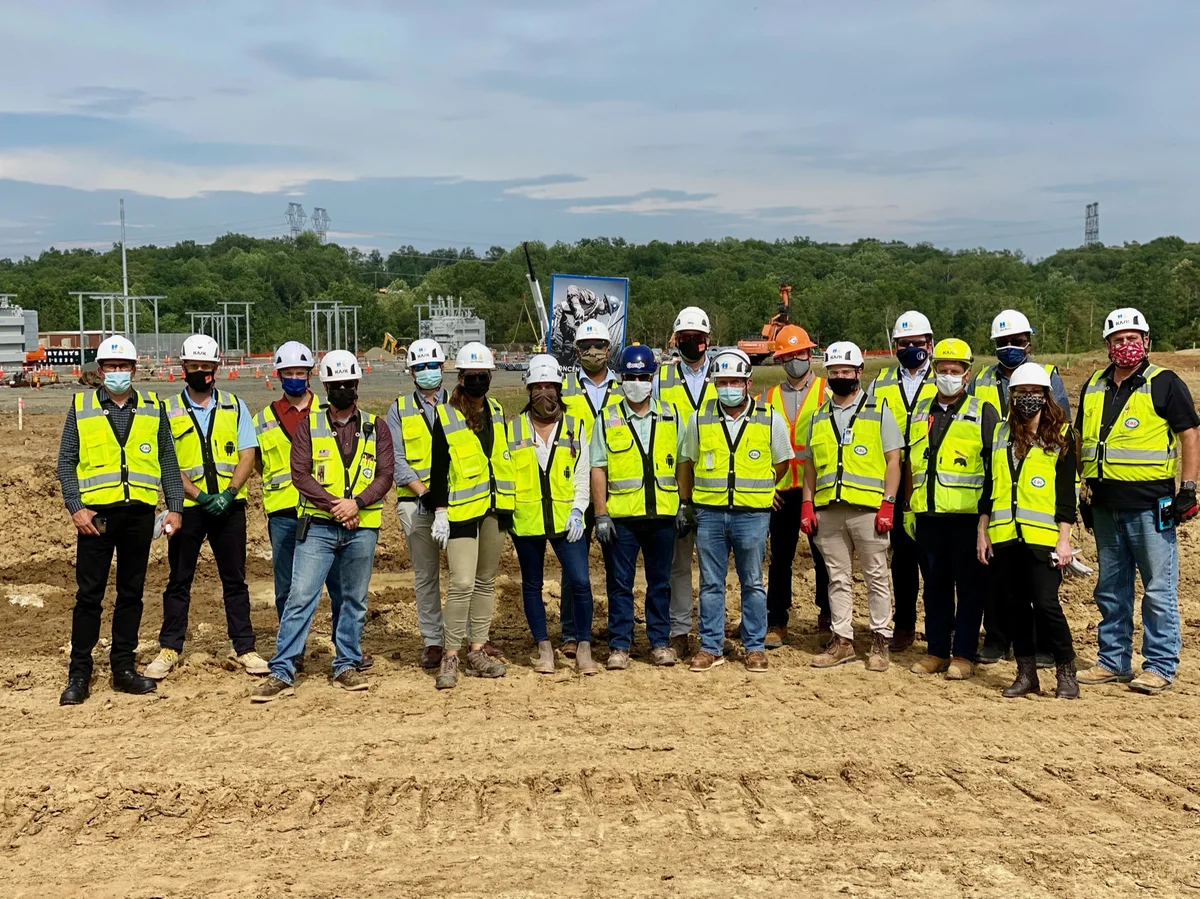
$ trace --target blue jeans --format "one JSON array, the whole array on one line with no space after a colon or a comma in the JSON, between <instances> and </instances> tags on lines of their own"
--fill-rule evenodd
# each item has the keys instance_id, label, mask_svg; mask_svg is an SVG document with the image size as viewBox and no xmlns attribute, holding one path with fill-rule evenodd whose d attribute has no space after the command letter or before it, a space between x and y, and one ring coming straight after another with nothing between
<instances>
[{"instance_id":1,"label":"blue jeans","mask_svg":"<svg viewBox=\"0 0 1200 899\"><path fill-rule=\"evenodd\" d=\"M365 528L349 530L327 520L312 520L305 542L296 543L290 595L279 628L276 653L270 662L270 673L281 681L293 683L295 675L295 659L302 654L324 586L328 588L335 613L334 632L335 655L331 675L335 677L361 663L361 638L366 616L367 595L378 534L377 530Z\"/></svg>"},{"instance_id":2,"label":"blue jeans","mask_svg":"<svg viewBox=\"0 0 1200 899\"><path fill-rule=\"evenodd\" d=\"M1094 533L1097 544L1099 575L1093 595L1102 615L1098 630L1099 664L1115 674L1131 674L1133 625L1135 604L1135 569L1141 576L1144 587L1142 606L1144 668L1172 681L1175 677L1182 643L1177 591L1179 576L1178 554L1175 529L1158 532L1156 525L1157 510L1136 511L1094 507Z\"/></svg>"},{"instance_id":3,"label":"blue jeans","mask_svg":"<svg viewBox=\"0 0 1200 899\"><path fill-rule=\"evenodd\" d=\"M522 596L525 615L535 641L539 642L548 640L547 625L543 594L544 557L548 542L561 563L564 582L569 582L571 587L572 621L579 623L579 634L573 628L571 637L564 634L564 640L571 639L590 642L593 602L588 569L588 550L585 540L569 543L566 538L522 537L514 535L513 540L521 570L522 580Z\"/></svg>"},{"instance_id":4,"label":"blue jeans","mask_svg":"<svg viewBox=\"0 0 1200 899\"><path fill-rule=\"evenodd\" d=\"M612 545L603 548L605 562L609 609L609 645L612 650L628 652L632 646L634 622L634 600L633 589L638 552L642 553L647 584L645 604L645 614L647 637L652 648L668 646L670 637L670 577L675 540L674 519L627 520L616 519L616 539Z\"/></svg>"},{"instance_id":5,"label":"blue jeans","mask_svg":"<svg viewBox=\"0 0 1200 899\"><path fill-rule=\"evenodd\" d=\"M564 567L560 580L560 629L563 643L574 641L578 642L591 640L591 631L590 624L587 630L580 633L576 632L573 597L570 580ZM585 568L587 556L590 552L593 528L588 524L581 542L585 551ZM589 507L588 520L592 516Z\"/></svg>"},{"instance_id":6,"label":"blue jeans","mask_svg":"<svg viewBox=\"0 0 1200 899\"><path fill-rule=\"evenodd\" d=\"M746 652L764 651L767 625L767 603L763 580L763 566L770 523L770 512L728 512L696 508L696 546L700 567L699 630L701 649L719 657L723 654L726 614L725 591L729 556L731 549L741 588L741 641Z\"/></svg>"},{"instance_id":7,"label":"blue jeans","mask_svg":"<svg viewBox=\"0 0 1200 899\"><path fill-rule=\"evenodd\" d=\"M292 580L292 572L296 545L295 538L297 519L293 517L276 516L268 518L268 532L272 550L272 558L277 616L280 622L289 596Z\"/></svg>"}]
</instances>

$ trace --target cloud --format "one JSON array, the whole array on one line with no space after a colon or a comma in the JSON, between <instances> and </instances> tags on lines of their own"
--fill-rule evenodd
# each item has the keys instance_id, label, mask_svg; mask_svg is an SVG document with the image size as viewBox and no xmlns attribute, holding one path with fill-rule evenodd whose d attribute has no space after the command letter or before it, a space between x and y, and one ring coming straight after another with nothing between
<instances>
[{"instance_id":1,"label":"cloud","mask_svg":"<svg viewBox=\"0 0 1200 899\"><path fill-rule=\"evenodd\" d=\"M59 98L77 110L88 113L124 116L155 103L174 102L172 98L152 95L142 90L99 86L81 86L59 94Z\"/></svg>"},{"instance_id":2,"label":"cloud","mask_svg":"<svg viewBox=\"0 0 1200 899\"><path fill-rule=\"evenodd\" d=\"M370 81L379 80L379 74L353 60L324 54L298 41L282 41L261 44L251 49L251 56L281 74L291 78L303 80L316 79L327 79L347 81Z\"/></svg>"}]
</instances>

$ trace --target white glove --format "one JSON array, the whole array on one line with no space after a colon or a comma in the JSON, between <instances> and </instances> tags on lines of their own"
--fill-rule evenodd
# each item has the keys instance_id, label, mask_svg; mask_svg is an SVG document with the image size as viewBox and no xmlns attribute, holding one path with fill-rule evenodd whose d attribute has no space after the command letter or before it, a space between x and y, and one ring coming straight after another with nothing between
<instances>
[{"instance_id":1,"label":"white glove","mask_svg":"<svg viewBox=\"0 0 1200 899\"><path fill-rule=\"evenodd\" d=\"M431 529L431 535L433 539L443 550L447 548L448 542L450 535L450 526L447 510L436 510L434 514L434 522Z\"/></svg>"},{"instance_id":2,"label":"white glove","mask_svg":"<svg viewBox=\"0 0 1200 899\"><path fill-rule=\"evenodd\" d=\"M576 542L583 538L584 534L584 517L582 512L577 509L572 509L567 522L567 540L570 544Z\"/></svg>"}]
</instances>

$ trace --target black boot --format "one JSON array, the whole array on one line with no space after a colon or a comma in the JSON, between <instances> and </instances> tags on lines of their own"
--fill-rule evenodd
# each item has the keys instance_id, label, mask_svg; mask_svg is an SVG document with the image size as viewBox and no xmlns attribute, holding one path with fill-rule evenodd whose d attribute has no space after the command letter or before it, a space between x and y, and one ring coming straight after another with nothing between
<instances>
[{"instance_id":1,"label":"black boot","mask_svg":"<svg viewBox=\"0 0 1200 899\"><path fill-rule=\"evenodd\" d=\"M1016 698L1032 693L1040 693L1040 686L1037 673L1036 656L1016 657L1018 671L1017 676L1012 685L1003 691L1003 697L1008 698Z\"/></svg>"},{"instance_id":2,"label":"black boot","mask_svg":"<svg viewBox=\"0 0 1200 899\"><path fill-rule=\"evenodd\" d=\"M112 671L112 686L115 691L138 695L154 692L158 686L156 681L138 674L133 668L120 671Z\"/></svg>"},{"instance_id":3,"label":"black boot","mask_svg":"<svg viewBox=\"0 0 1200 899\"><path fill-rule=\"evenodd\" d=\"M1074 661L1061 663L1056 666L1056 675L1057 681L1055 694L1057 698L1068 699L1077 699L1079 695L1079 686L1077 681Z\"/></svg>"},{"instance_id":4,"label":"black boot","mask_svg":"<svg viewBox=\"0 0 1200 899\"><path fill-rule=\"evenodd\" d=\"M60 696L60 706L82 704L89 696L89 678L71 676L65 689Z\"/></svg>"}]
</instances>

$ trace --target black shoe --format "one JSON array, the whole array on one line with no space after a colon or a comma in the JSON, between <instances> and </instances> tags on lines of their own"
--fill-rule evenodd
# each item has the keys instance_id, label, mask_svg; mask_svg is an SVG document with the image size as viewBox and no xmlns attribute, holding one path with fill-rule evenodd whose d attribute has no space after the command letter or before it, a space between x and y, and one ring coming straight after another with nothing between
<instances>
[{"instance_id":1,"label":"black shoe","mask_svg":"<svg viewBox=\"0 0 1200 899\"><path fill-rule=\"evenodd\" d=\"M1053 655L1045 653L1037 653L1036 658L1036 665L1039 670L1045 670L1054 669L1056 666Z\"/></svg>"},{"instance_id":2,"label":"black shoe","mask_svg":"<svg viewBox=\"0 0 1200 899\"><path fill-rule=\"evenodd\" d=\"M80 677L70 677L67 686L60 696L59 702L61 706L81 704L90 696L89 679Z\"/></svg>"},{"instance_id":3,"label":"black shoe","mask_svg":"<svg viewBox=\"0 0 1200 899\"><path fill-rule=\"evenodd\" d=\"M978 664L985 665L991 665L1010 657L1008 647L995 644L989 644L985 642L978 654L977 660Z\"/></svg>"},{"instance_id":4,"label":"black shoe","mask_svg":"<svg viewBox=\"0 0 1200 899\"><path fill-rule=\"evenodd\" d=\"M1064 699L1079 699L1079 690L1074 661L1056 665L1056 697Z\"/></svg>"},{"instance_id":5,"label":"black shoe","mask_svg":"<svg viewBox=\"0 0 1200 899\"><path fill-rule=\"evenodd\" d=\"M1018 671L1017 676L1012 685L1003 691L1003 697L1008 698L1016 698L1032 693L1040 693L1040 686L1038 678L1036 661L1036 657L1016 657Z\"/></svg>"},{"instance_id":6,"label":"black shoe","mask_svg":"<svg viewBox=\"0 0 1200 899\"><path fill-rule=\"evenodd\" d=\"M157 687L157 681L138 674L133 668L122 671L113 671L112 676L112 687L115 691L137 695L147 694L155 691Z\"/></svg>"}]
</instances>

